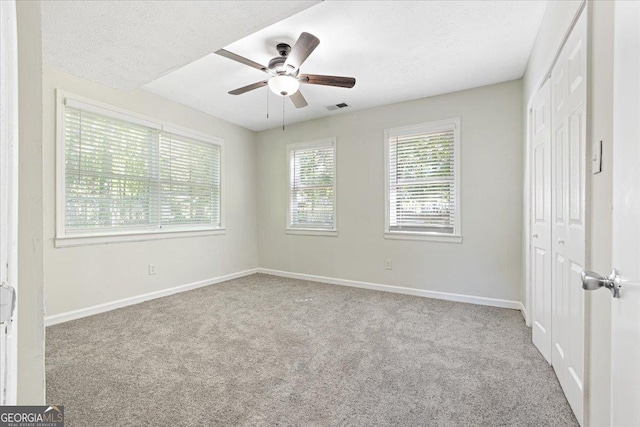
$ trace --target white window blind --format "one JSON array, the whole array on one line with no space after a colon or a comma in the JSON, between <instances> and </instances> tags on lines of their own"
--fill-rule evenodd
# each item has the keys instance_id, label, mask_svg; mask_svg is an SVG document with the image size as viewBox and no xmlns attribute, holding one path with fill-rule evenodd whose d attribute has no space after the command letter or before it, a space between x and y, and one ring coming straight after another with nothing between
<instances>
[{"instance_id":1,"label":"white window blind","mask_svg":"<svg viewBox=\"0 0 640 427\"><path fill-rule=\"evenodd\" d=\"M64 234L92 235L174 230L179 229L212 229L221 227L221 145L160 130L161 126L147 126L143 120L127 120L123 114L98 114L99 108L78 108L73 104L64 106L63 124L64 132Z\"/></svg>"},{"instance_id":2,"label":"white window blind","mask_svg":"<svg viewBox=\"0 0 640 427\"><path fill-rule=\"evenodd\" d=\"M288 147L289 171L289 228L294 229L323 230L335 230L335 144L334 139L309 143L293 144Z\"/></svg>"},{"instance_id":3,"label":"white window blind","mask_svg":"<svg viewBox=\"0 0 640 427\"><path fill-rule=\"evenodd\" d=\"M157 222L158 199L154 195L157 185L157 178L154 174L157 169L157 149L158 130L153 129L70 107L65 107L65 185L66 203L65 210L66 228L71 229L101 229L146 227Z\"/></svg>"},{"instance_id":4,"label":"white window blind","mask_svg":"<svg viewBox=\"0 0 640 427\"><path fill-rule=\"evenodd\" d=\"M202 142L189 138L166 132L160 132L160 188L161 202L160 219L162 225L175 225L180 226L202 224L220 225L220 147L206 142Z\"/></svg>"},{"instance_id":5,"label":"white window blind","mask_svg":"<svg viewBox=\"0 0 640 427\"><path fill-rule=\"evenodd\" d=\"M458 234L458 211L456 177L456 168L457 132L455 123L433 126L425 125L408 130L388 133L388 232L397 232L454 235Z\"/></svg>"}]
</instances>

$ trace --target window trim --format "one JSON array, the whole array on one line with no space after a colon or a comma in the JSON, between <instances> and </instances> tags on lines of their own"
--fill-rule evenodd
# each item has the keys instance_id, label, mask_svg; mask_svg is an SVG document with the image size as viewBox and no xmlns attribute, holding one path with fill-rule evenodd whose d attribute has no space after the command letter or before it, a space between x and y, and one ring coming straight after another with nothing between
<instances>
[{"instance_id":1,"label":"window trim","mask_svg":"<svg viewBox=\"0 0 640 427\"><path fill-rule=\"evenodd\" d=\"M56 209L55 213L56 221L56 235L54 241L54 247L79 246L123 242L133 242L160 239L222 235L226 234L225 215L225 148L224 139L200 132L105 103L56 89L56 168L55 189ZM65 202L66 198L65 181L65 107L69 104L102 115L157 129L163 131L217 145L220 147L220 227L204 226L178 226L153 229L136 227L124 228L117 230L98 230L74 232L67 232L65 225Z\"/></svg>"},{"instance_id":2,"label":"window trim","mask_svg":"<svg viewBox=\"0 0 640 427\"><path fill-rule=\"evenodd\" d=\"M384 190L385 216L384 239L417 240L439 242L462 243L461 217L460 202L461 197L460 188L460 150L461 145L460 130L460 117L453 118L384 130ZM454 184L455 198L454 205L455 209L454 230L453 234L431 231L427 232L411 231L396 231L390 229L390 146L389 137L410 135L418 133L426 133L451 128L452 125L454 129Z\"/></svg>"},{"instance_id":3,"label":"window trim","mask_svg":"<svg viewBox=\"0 0 640 427\"><path fill-rule=\"evenodd\" d=\"M311 141L287 144L286 149L286 174L287 196L286 205L287 218L285 233L292 235L325 236L338 236L337 219L337 146L335 137L330 137ZM331 145L334 153L333 172L333 227L329 229L311 228L300 228L291 226L291 152L295 150L324 146Z\"/></svg>"}]
</instances>

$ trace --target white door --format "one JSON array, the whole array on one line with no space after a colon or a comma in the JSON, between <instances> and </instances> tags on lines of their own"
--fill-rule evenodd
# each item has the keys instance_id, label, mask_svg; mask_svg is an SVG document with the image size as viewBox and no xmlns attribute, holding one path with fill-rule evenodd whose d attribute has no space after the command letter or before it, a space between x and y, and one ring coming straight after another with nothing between
<instances>
[{"instance_id":1,"label":"white door","mask_svg":"<svg viewBox=\"0 0 640 427\"><path fill-rule=\"evenodd\" d=\"M0 313L0 405L16 405L17 379L17 323L14 311L12 319L3 319L2 315L10 312L13 298L9 288L17 289L17 127L17 50L15 1L0 1L0 305L2 309Z\"/></svg>"},{"instance_id":2,"label":"white door","mask_svg":"<svg viewBox=\"0 0 640 427\"><path fill-rule=\"evenodd\" d=\"M552 277L553 286L552 305L552 363L560 383L579 423L583 421L584 368L584 293L581 287L581 274L585 261L585 184L586 152L586 57L587 53L586 38L586 14L582 13L566 42L551 74L552 94L552 105L551 120L553 128L552 137Z\"/></svg>"},{"instance_id":3,"label":"white door","mask_svg":"<svg viewBox=\"0 0 640 427\"><path fill-rule=\"evenodd\" d=\"M551 127L550 118L551 96L551 83L548 79L541 89L537 92L532 101L530 121L532 130L531 165L532 176L531 183L531 239L530 266L532 290L532 341L550 364L551 363L552 333L551 325L552 319L551 236Z\"/></svg>"},{"instance_id":4,"label":"white door","mask_svg":"<svg viewBox=\"0 0 640 427\"><path fill-rule=\"evenodd\" d=\"M613 243L612 265L617 269L622 279L621 297L612 299L612 359L611 426L640 426L640 81L640 2L617 2L615 6L614 31L614 124L613 147Z\"/></svg>"}]
</instances>

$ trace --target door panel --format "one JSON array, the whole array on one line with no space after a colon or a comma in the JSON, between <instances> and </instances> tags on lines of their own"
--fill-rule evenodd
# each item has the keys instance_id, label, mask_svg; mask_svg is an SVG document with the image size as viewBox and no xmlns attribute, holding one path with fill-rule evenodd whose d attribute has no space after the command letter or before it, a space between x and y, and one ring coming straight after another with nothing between
<instances>
[{"instance_id":1,"label":"door panel","mask_svg":"<svg viewBox=\"0 0 640 427\"><path fill-rule=\"evenodd\" d=\"M612 260L622 279L620 297L612 300L611 409L611 426L640 426L640 166L640 83L638 77L640 73L640 2L616 2L614 17L613 159L613 221Z\"/></svg>"},{"instance_id":2,"label":"door panel","mask_svg":"<svg viewBox=\"0 0 640 427\"><path fill-rule=\"evenodd\" d=\"M532 338L533 342L547 361L551 363L551 321L552 317L551 259L551 131L550 119L551 115L550 107L551 103L550 82L548 81L533 98L531 110L531 123L533 124L531 166L533 174L531 194L532 194L532 221L531 228L532 232L530 266L532 290Z\"/></svg>"},{"instance_id":3,"label":"door panel","mask_svg":"<svg viewBox=\"0 0 640 427\"><path fill-rule=\"evenodd\" d=\"M557 319L565 317L566 297L565 274L565 258L556 251L554 258L554 263L553 286L554 291L553 302L553 331L552 335L554 351L552 362L557 364L558 360L563 361L565 357L565 351L564 349L566 324L557 323Z\"/></svg>"},{"instance_id":4,"label":"door panel","mask_svg":"<svg viewBox=\"0 0 640 427\"><path fill-rule=\"evenodd\" d=\"M545 211L547 204L545 198L546 195L544 186L545 182L548 178L545 175L546 170L545 163L548 146L541 144L541 145L534 147L534 153L533 157L534 161L533 169L534 173L534 187L533 191L534 195L534 210L534 222L537 224L544 224L548 218L546 218Z\"/></svg>"},{"instance_id":5,"label":"door panel","mask_svg":"<svg viewBox=\"0 0 640 427\"><path fill-rule=\"evenodd\" d=\"M571 223L583 226L582 209L584 203L581 189L585 187L582 182L583 178L583 165L584 153L582 153L583 147L586 140L585 136L582 131L583 125L583 105L580 108L569 116L569 201L569 218Z\"/></svg>"},{"instance_id":6,"label":"door panel","mask_svg":"<svg viewBox=\"0 0 640 427\"><path fill-rule=\"evenodd\" d=\"M585 262L585 202L586 124L586 17L584 13L577 22L564 47L552 72L551 79L554 83L553 98L554 111L551 120L554 129L552 143L554 156L553 163L553 210L555 214L552 226L552 250L554 262L553 284L554 292L552 324L553 328L552 334L553 344L552 362L560 383L578 420L582 425L584 402L584 292L581 288L580 274Z\"/></svg>"},{"instance_id":7,"label":"door panel","mask_svg":"<svg viewBox=\"0 0 640 427\"><path fill-rule=\"evenodd\" d=\"M548 264L549 252L536 247L532 264L534 295L534 299L533 332L533 340L535 344L548 361L550 361L551 332L550 323L551 319L550 312L551 296L548 275L549 268Z\"/></svg>"},{"instance_id":8,"label":"door panel","mask_svg":"<svg viewBox=\"0 0 640 427\"><path fill-rule=\"evenodd\" d=\"M555 133L554 146L554 169L553 176L554 180L553 184L554 194L554 201L555 223L558 225L563 225L565 220L564 216L565 212L564 205L564 167L563 167L566 157L564 153L565 149L564 138L564 130L561 124Z\"/></svg>"},{"instance_id":9,"label":"door panel","mask_svg":"<svg viewBox=\"0 0 640 427\"><path fill-rule=\"evenodd\" d=\"M553 82L553 96L554 114L556 114L564 108L564 103L566 96L566 88L564 74L564 69L558 69L552 77Z\"/></svg>"},{"instance_id":10,"label":"door panel","mask_svg":"<svg viewBox=\"0 0 640 427\"><path fill-rule=\"evenodd\" d=\"M583 40L578 40L567 60L567 66L570 83L570 88L569 92L572 93L579 90L580 84L584 81L585 77L581 64L585 60L584 56L586 53L583 47Z\"/></svg>"}]
</instances>

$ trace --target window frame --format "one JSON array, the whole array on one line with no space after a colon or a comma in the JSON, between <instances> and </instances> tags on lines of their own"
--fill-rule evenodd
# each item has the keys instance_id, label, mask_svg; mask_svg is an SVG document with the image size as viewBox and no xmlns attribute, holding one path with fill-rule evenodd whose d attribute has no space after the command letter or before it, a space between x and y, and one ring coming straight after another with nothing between
<instances>
[{"instance_id":1,"label":"window frame","mask_svg":"<svg viewBox=\"0 0 640 427\"><path fill-rule=\"evenodd\" d=\"M326 236L338 236L337 219L337 146L335 137L330 137L311 141L287 144L286 149L287 204L286 209L287 215L286 234L297 235ZM323 147L330 145L333 149L333 226L331 229L323 228L310 228L292 227L291 220L291 161L291 153L296 150L308 148Z\"/></svg>"},{"instance_id":2,"label":"window frame","mask_svg":"<svg viewBox=\"0 0 640 427\"><path fill-rule=\"evenodd\" d=\"M56 176L55 180L56 218L56 233L54 244L56 248L62 247L91 245L124 242L135 242L160 239L221 235L226 234L225 215L225 154L224 139L186 128L161 120L98 101L64 91L56 88ZM110 230L103 229L86 231L68 231L65 225L66 221L65 150L66 146L65 135L65 109L68 103L82 109L98 114L132 123L157 129L161 132L167 132L219 146L220 152L220 226L203 225L148 227L135 227Z\"/></svg>"},{"instance_id":3,"label":"window frame","mask_svg":"<svg viewBox=\"0 0 640 427\"><path fill-rule=\"evenodd\" d=\"M414 125L385 129L384 134L384 192L385 214L384 239L418 240L438 242L462 243L461 217L460 168L461 143L460 130L460 116L448 119L428 122ZM454 207L454 233L445 233L434 231L405 231L391 230L390 224L390 137L434 132L451 128L452 126L454 131L454 190L455 194Z\"/></svg>"}]
</instances>

